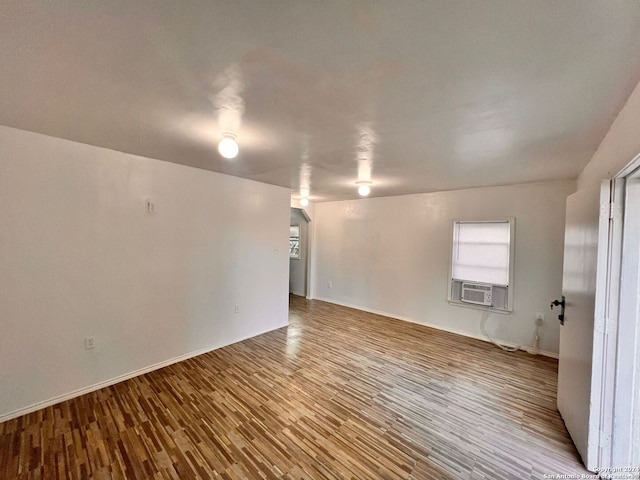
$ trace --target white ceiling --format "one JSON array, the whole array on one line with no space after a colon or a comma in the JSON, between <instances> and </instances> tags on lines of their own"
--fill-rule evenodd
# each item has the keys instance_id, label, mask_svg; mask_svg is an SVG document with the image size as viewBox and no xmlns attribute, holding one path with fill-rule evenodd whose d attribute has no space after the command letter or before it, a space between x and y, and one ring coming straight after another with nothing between
<instances>
[{"instance_id":1,"label":"white ceiling","mask_svg":"<svg viewBox=\"0 0 640 480\"><path fill-rule=\"evenodd\" d=\"M370 168L373 182L372 196L380 196L548 180L574 178L588 161L640 77L640 3L636 0L489 1L247 0L224 1L0 0L0 124L292 188L295 195L302 183L309 183L312 200L357 198L354 182ZM224 130L235 131L242 152L234 161L221 158L215 148Z\"/></svg>"}]
</instances>

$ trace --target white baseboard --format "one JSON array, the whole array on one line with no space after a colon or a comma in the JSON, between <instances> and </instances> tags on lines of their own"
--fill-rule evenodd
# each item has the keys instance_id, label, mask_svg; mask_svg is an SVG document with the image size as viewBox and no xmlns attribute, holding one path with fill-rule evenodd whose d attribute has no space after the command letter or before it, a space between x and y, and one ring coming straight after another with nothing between
<instances>
[{"instance_id":1,"label":"white baseboard","mask_svg":"<svg viewBox=\"0 0 640 480\"><path fill-rule=\"evenodd\" d=\"M110 379L57 396L13 411L5 414L0 415L0 423L47 407L115 384L150 372L227 346L290 325L287 320L287 322L279 326L262 331L239 339L229 343L205 348L172 358Z\"/></svg>"},{"instance_id":2,"label":"white baseboard","mask_svg":"<svg viewBox=\"0 0 640 480\"><path fill-rule=\"evenodd\" d=\"M457 329L447 328L427 322L419 322L414 319L383 311L360 306L322 297L316 297L315 300L317 300L363 311L412 323L425 326L439 330L491 343L491 341L485 337L458 330ZM495 339L506 347L516 347L531 354L536 354L548 357L558 359L558 353L540 350L536 353L530 346L519 346L510 342L504 342L499 339Z\"/></svg>"}]
</instances>

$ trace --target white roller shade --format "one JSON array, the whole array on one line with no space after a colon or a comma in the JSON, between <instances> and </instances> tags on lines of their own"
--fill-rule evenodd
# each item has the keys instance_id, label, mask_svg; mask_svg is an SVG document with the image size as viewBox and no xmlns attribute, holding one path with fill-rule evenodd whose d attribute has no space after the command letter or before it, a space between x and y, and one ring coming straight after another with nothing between
<instances>
[{"instance_id":1,"label":"white roller shade","mask_svg":"<svg viewBox=\"0 0 640 480\"><path fill-rule=\"evenodd\" d=\"M454 234L452 268L452 275L453 279L497 285L509 285L509 277L510 227L509 222L455 222L454 227Z\"/></svg>"}]
</instances>

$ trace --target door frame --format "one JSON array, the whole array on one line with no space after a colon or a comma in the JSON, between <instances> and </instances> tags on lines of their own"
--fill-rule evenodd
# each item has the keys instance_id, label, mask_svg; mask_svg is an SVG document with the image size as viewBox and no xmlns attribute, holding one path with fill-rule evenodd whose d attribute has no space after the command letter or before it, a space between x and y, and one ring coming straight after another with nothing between
<instances>
[{"instance_id":1,"label":"door frame","mask_svg":"<svg viewBox=\"0 0 640 480\"><path fill-rule=\"evenodd\" d=\"M301 241L301 254L304 248L304 260L305 280L304 297L310 300L311 296L312 286L311 282L312 280L311 269L312 261L311 263L312 244L314 235L313 230L314 226L312 222L312 218L307 210L302 206L297 206L292 203L290 206L290 212L294 210L298 211L301 214L302 218L306 225L306 233L304 236L304 242ZM300 234L302 239L302 224L295 224L300 226ZM289 226L295 226L293 223ZM292 259L289 259L290 264Z\"/></svg>"},{"instance_id":2,"label":"door frame","mask_svg":"<svg viewBox=\"0 0 640 480\"><path fill-rule=\"evenodd\" d=\"M624 320L620 308L624 292L622 282L623 270L635 267L622 264L622 259L625 234L624 218L626 193L625 186L627 179L640 177L640 153L611 180L611 194L608 204L601 198L601 220L606 210L609 218L609 227L608 236L601 245L607 245L606 254L602 251L602 262L599 254L598 269L607 273L602 276L598 275L595 321L594 342L601 341L603 346L603 358L594 358L593 362L602 362L602 378L592 381L593 387L599 389L601 401L599 409L594 412L598 417L599 432L594 432L599 438L598 466L600 470L609 468L640 467L640 412L636 412L640 396L640 327L637 322L620 327L620 322ZM628 388L624 393L620 378L635 378L632 394L633 401L629 401Z\"/></svg>"}]
</instances>

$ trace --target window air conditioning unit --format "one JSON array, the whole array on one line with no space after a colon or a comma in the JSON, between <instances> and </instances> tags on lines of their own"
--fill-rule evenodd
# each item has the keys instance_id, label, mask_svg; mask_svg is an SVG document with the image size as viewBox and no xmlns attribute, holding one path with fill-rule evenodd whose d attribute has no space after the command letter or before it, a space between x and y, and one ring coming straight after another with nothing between
<instances>
[{"instance_id":1,"label":"window air conditioning unit","mask_svg":"<svg viewBox=\"0 0 640 480\"><path fill-rule=\"evenodd\" d=\"M492 306L492 285L462 282L461 301L467 303L478 304L476 305Z\"/></svg>"}]
</instances>

